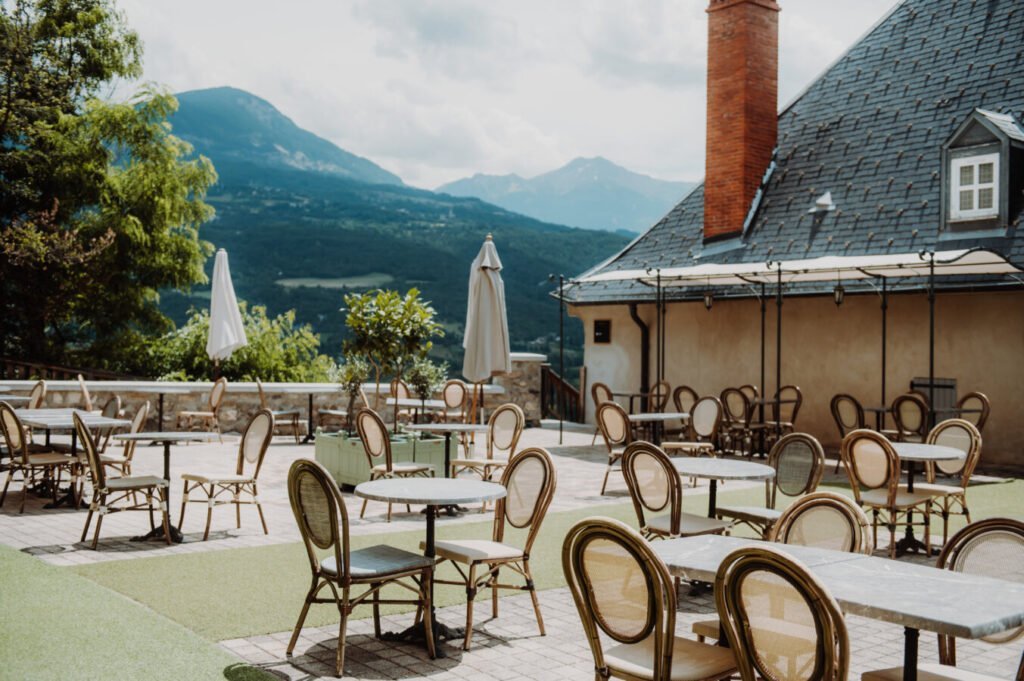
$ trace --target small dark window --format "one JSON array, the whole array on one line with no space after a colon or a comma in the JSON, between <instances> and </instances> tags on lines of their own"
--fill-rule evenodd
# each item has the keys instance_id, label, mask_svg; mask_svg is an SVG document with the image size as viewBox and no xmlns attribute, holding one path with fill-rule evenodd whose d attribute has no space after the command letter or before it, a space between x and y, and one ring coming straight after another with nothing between
<instances>
[{"instance_id":1,"label":"small dark window","mask_svg":"<svg viewBox=\"0 0 1024 681\"><path fill-rule=\"evenodd\" d=\"M594 343L602 343L606 344L611 342L611 320L595 320L594 325L594 332L593 339Z\"/></svg>"}]
</instances>

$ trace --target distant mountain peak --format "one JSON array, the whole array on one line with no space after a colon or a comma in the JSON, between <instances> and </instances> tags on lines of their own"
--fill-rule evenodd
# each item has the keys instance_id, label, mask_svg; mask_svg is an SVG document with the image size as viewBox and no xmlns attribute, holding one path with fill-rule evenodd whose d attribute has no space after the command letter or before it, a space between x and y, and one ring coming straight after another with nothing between
<instances>
[{"instance_id":1,"label":"distant mountain peak","mask_svg":"<svg viewBox=\"0 0 1024 681\"><path fill-rule=\"evenodd\" d=\"M193 144L217 164L218 160L237 160L264 166L292 168L339 176L356 181L374 184L403 184L400 178L366 159L341 149L331 142L299 127L267 100L238 88L224 86L178 93L179 111L170 119L174 133Z\"/></svg>"},{"instance_id":2,"label":"distant mountain peak","mask_svg":"<svg viewBox=\"0 0 1024 681\"><path fill-rule=\"evenodd\" d=\"M667 213L693 187L693 183L663 181L631 171L601 156L574 158L563 166L531 178L523 178L515 174L501 175L478 174L440 186L437 191L457 196L471 196L541 220L592 229L640 231L647 228Z\"/></svg>"}]
</instances>

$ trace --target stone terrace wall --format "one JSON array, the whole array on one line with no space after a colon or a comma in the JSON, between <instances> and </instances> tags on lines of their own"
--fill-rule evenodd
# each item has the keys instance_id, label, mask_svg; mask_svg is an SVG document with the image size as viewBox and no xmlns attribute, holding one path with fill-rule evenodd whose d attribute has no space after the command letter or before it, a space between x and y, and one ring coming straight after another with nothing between
<instances>
[{"instance_id":1,"label":"stone terrace wall","mask_svg":"<svg viewBox=\"0 0 1024 681\"><path fill-rule=\"evenodd\" d=\"M511 353L512 367L512 372L505 376L495 377L494 382L505 389L506 393L503 401L516 403L524 412L528 426L538 427L542 418L540 401L541 393L541 365L547 361L546 355L533 353Z\"/></svg>"}]
</instances>

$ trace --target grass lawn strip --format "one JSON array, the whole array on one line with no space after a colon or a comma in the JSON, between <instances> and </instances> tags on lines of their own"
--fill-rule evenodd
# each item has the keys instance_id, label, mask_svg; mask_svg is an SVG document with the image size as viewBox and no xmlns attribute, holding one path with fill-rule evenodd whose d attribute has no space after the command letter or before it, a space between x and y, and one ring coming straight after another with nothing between
<instances>
[{"instance_id":1,"label":"grass lawn strip","mask_svg":"<svg viewBox=\"0 0 1024 681\"><path fill-rule=\"evenodd\" d=\"M66 569L49 566L33 557L6 546L0 546L0 572L3 576L3 587L0 591L0 657L3 661L0 677L20 680L69 678L177 680L184 679L223 679L227 677L237 681L254 681L274 678L259 670L239 663L237 659L211 642L139 604Z\"/></svg>"}]
</instances>

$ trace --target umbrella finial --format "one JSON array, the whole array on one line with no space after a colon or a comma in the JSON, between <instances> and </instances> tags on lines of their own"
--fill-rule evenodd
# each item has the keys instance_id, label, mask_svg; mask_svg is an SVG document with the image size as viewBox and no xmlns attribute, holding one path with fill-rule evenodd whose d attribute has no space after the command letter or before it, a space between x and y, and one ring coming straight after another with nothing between
<instances>
[{"instance_id":1,"label":"umbrella finial","mask_svg":"<svg viewBox=\"0 0 1024 681\"><path fill-rule=\"evenodd\" d=\"M488 241L493 241L493 237L491 233L488 233L485 240Z\"/></svg>"}]
</instances>

